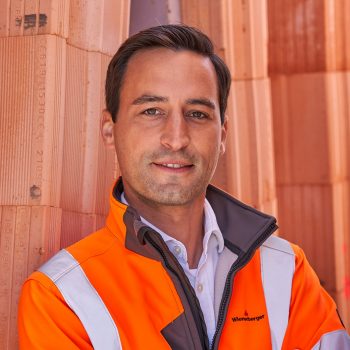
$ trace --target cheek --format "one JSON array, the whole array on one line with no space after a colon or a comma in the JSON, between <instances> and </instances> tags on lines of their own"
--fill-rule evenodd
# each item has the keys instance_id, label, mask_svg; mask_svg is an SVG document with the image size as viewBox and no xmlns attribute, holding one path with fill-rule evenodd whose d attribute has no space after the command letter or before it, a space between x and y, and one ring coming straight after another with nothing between
<instances>
[{"instance_id":1,"label":"cheek","mask_svg":"<svg viewBox=\"0 0 350 350\"><path fill-rule=\"evenodd\" d=\"M208 168L212 169L216 167L218 160L219 159L222 147L221 136L217 134L210 138L207 138L206 147L204 144L203 147L203 151L205 148L206 152L206 157L205 155L203 156L207 158L208 162Z\"/></svg>"},{"instance_id":2,"label":"cheek","mask_svg":"<svg viewBox=\"0 0 350 350\"><path fill-rule=\"evenodd\" d=\"M116 152L120 169L122 171L130 173L135 171L142 166L142 161L147 151L147 147L148 143L145 140L141 132L134 133L129 129L128 131L123 133L123 130L119 130L116 134L115 142Z\"/></svg>"},{"instance_id":3,"label":"cheek","mask_svg":"<svg viewBox=\"0 0 350 350\"><path fill-rule=\"evenodd\" d=\"M129 165L132 161L133 152L131 152L131 145L129 144L129 140L128 138L123 136L122 132L119 130L115 135L115 145L118 163L119 166L121 171L125 170Z\"/></svg>"},{"instance_id":4,"label":"cheek","mask_svg":"<svg viewBox=\"0 0 350 350\"><path fill-rule=\"evenodd\" d=\"M198 151L204 155L207 154L211 157L219 151L222 143L221 138L221 133L214 129L215 130L210 130L210 132L204 133L198 133L193 139L195 144Z\"/></svg>"},{"instance_id":5,"label":"cheek","mask_svg":"<svg viewBox=\"0 0 350 350\"><path fill-rule=\"evenodd\" d=\"M114 131L114 137L116 149L123 152L128 151L128 150L135 141L134 140L134 133L132 129L128 125L125 121L121 120L118 126L118 122L117 121L116 127Z\"/></svg>"}]
</instances>

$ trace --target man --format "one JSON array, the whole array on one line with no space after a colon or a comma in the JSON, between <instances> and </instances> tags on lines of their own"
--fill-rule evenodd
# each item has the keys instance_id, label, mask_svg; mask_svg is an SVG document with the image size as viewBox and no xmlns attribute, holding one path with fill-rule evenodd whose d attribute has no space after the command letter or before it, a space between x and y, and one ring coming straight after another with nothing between
<instances>
[{"instance_id":1,"label":"man","mask_svg":"<svg viewBox=\"0 0 350 350\"><path fill-rule=\"evenodd\" d=\"M128 39L120 48L109 65L106 83L106 102L102 130L106 144L116 149L122 177L117 182L111 195L109 215L105 227L56 255L29 278L24 285L19 308L19 331L21 348L26 349L310 349L350 349L349 339L338 316L334 302L322 288L300 249L271 234L277 229L274 218L254 210L209 184L215 170L219 156L225 151L226 125L225 112L230 85L230 75L227 67L214 52L210 40L196 29L177 25L166 25L145 30Z\"/></svg>"}]
</instances>

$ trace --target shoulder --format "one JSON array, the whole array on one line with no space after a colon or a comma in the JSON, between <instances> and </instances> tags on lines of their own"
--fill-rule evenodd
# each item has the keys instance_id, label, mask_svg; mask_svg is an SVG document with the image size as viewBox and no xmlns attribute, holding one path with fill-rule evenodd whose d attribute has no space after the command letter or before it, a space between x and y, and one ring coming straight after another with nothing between
<instances>
[{"instance_id":1,"label":"shoulder","mask_svg":"<svg viewBox=\"0 0 350 350\"><path fill-rule=\"evenodd\" d=\"M89 235L65 249L67 251L80 263L82 263L88 259L98 256L106 252L112 247L121 246L120 241L117 236L112 233L107 227L105 227Z\"/></svg>"},{"instance_id":2,"label":"shoulder","mask_svg":"<svg viewBox=\"0 0 350 350\"><path fill-rule=\"evenodd\" d=\"M294 279L300 276L304 277L307 276L311 277L311 281L318 283L318 279L314 271L310 265L308 261L302 248L297 245L290 242L278 236L272 235L261 245L260 251L262 259L262 263L269 261L271 266L278 264L287 264L291 267L293 271Z\"/></svg>"},{"instance_id":3,"label":"shoulder","mask_svg":"<svg viewBox=\"0 0 350 350\"><path fill-rule=\"evenodd\" d=\"M68 247L59 251L29 276L24 284L23 291L29 292L32 294L52 292L58 296L56 282L76 269L81 269L81 265L90 260L101 257L113 247L121 246L117 237L106 228L102 228Z\"/></svg>"},{"instance_id":4,"label":"shoulder","mask_svg":"<svg viewBox=\"0 0 350 350\"><path fill-rule=\"evenodd\" d=\"M293 280L303 278L308 275L314 283L317 278L313 270L308 262L302 249L298 246L278 236L272 235L263 243L260 249L260 253L262 269L263 272L274 271L289 271L289 275Z\"/></svg>"},{"instance_id":5,"label":"shoulder","mask_svg":"<svg viewBox=\"0 0 350 350\"><path fill-rule=\"evenodd\" d=\"M275 250L281 253L289 254L294 256L295 255L295 251L293 247L294 245L292 244L288 241L277 236L273 235L272 235L263 243L262 248L268 250Z\"/></svg>"},{"instance_id":6,"label":"shoulder","mask_svg":"<svg viewBox=\"0 0 350 350\"><path fill-rule=\"evenodd\" d=\"M261 251L266 254L283 255L288 255L294 258L296 268L301 265L305 265L309 266L304 252L302 248L295 244L290 242L287 240L282 238L275 235L271 235L261 246Z\"/></svg>"},{"instance_id":7,"label":"shoulder","mask_svg":"<svg viewBox=\"0 0 350 350\"><path fill-rule=\"evenodd\" d=\"M277 283L281 286L282 280L287 289L285 292L290 293L291 284L294 277L296 264L295 253L291 244L286 240L274 235L272 235L264 242L260 249L260 258L262 278L264 284L269 284L274 285Z\"/></svg>"},{"instance_id":8,"label":"shoulder","mask_svg":"<svg viewBox=\"0 0 350 350\"><path fill-rule=\"evenodd\" d=\"M52 288L51 280L54 282L61 277L65 275L70 271L82 265L87 261L101 256L113 247L120 246L118 238L110 232L107 228L104 228L91 234L68 247L59 251L29 276L28 280L36 281L50 289Z\"/></svg>"}]
</instances>

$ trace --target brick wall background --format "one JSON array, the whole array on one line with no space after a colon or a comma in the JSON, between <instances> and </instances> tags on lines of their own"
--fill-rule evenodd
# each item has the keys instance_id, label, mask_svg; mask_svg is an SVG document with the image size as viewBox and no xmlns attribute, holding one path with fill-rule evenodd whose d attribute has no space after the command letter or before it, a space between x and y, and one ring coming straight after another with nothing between
<instances>
[{"instance_id":1,"label":"brick wall background","mask_svg":"<svg viewBox=\"0 0 350 350\"><path fill-rule=\"evenodd\" d=\"M337 301L345 324L350 324L350 136L350 3L346 0L219 0L101 0L46 0L2 0L0 8L0 349L17 349L16 324L17 299L23 279L60 248L72 243L103 225L108 206L109 191L118 172L118 165L113 152L105 150L99 135L101 111L104 107L104 81L108 62L120 44L130 33L151 25L180 22L199 27L213 39L217 51L230 67L234 79L228 106L229 130L227 150L213 179L215 183L247 203L278 216L280 235L302 246L325 287Z\"/></svg>"}]
</instances>

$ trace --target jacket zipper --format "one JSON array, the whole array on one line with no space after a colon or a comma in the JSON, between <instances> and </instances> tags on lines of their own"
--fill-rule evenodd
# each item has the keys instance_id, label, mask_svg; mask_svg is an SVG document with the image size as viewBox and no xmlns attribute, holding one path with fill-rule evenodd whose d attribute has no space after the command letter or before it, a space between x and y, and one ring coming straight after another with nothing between
<instances>
[{"instance_id":1,"label":"jacket zipper","mask_svg":"<svg viewBox=\"0 0 350 350\"><path fill-rule=\"evenodd\" d=\"M211 350L217 349L219 340L218 335L222 332L223 323L226 317L227 311L227 305L230 297L232 293L233 281L232 281L234 273L238 272L241 269L250 261L252 255L257 248L277 229L277 225L273 222L266 230L254 243L248 250L241 259L239 259L231 266L230 270L226 279L224 290L220 305L216 330L213 337L212 343Z\"/></svg>"},{"instance_id":2,"label":"jacket zipper","mask_svg":"<svg viewBox=\"0 0 350 350\"><path fill-rule=\"evenodd\" d=\"M178 277L181 284L185 291L190 292L185 294L190 296L192 300L188 300L189 304L196 306L197 314L193 315L196 322L196 326L202 345L202 350L209 350L209 342L207 334L206 327L202 313L197 296L196 296L188 279L184 272L182 274L183 269L175 257L173 257L171 252L169 251L169 256L173 264L178 268L178 272L173 268L167 256L164 251L169 250L165 243L164 242L164 247L160 247L154 240L151 236L150 233L158 235L158 233L151 229L147 227L144 234L146 238L149 242L158 252L161 256L167 268L171 271ZM181 280L185 280L187 285L184 286ZM195 319L199 320L200 325L198 325L198 321ZM182 276L179 276L179 271Z\"/></svg>"}]
</instances>

